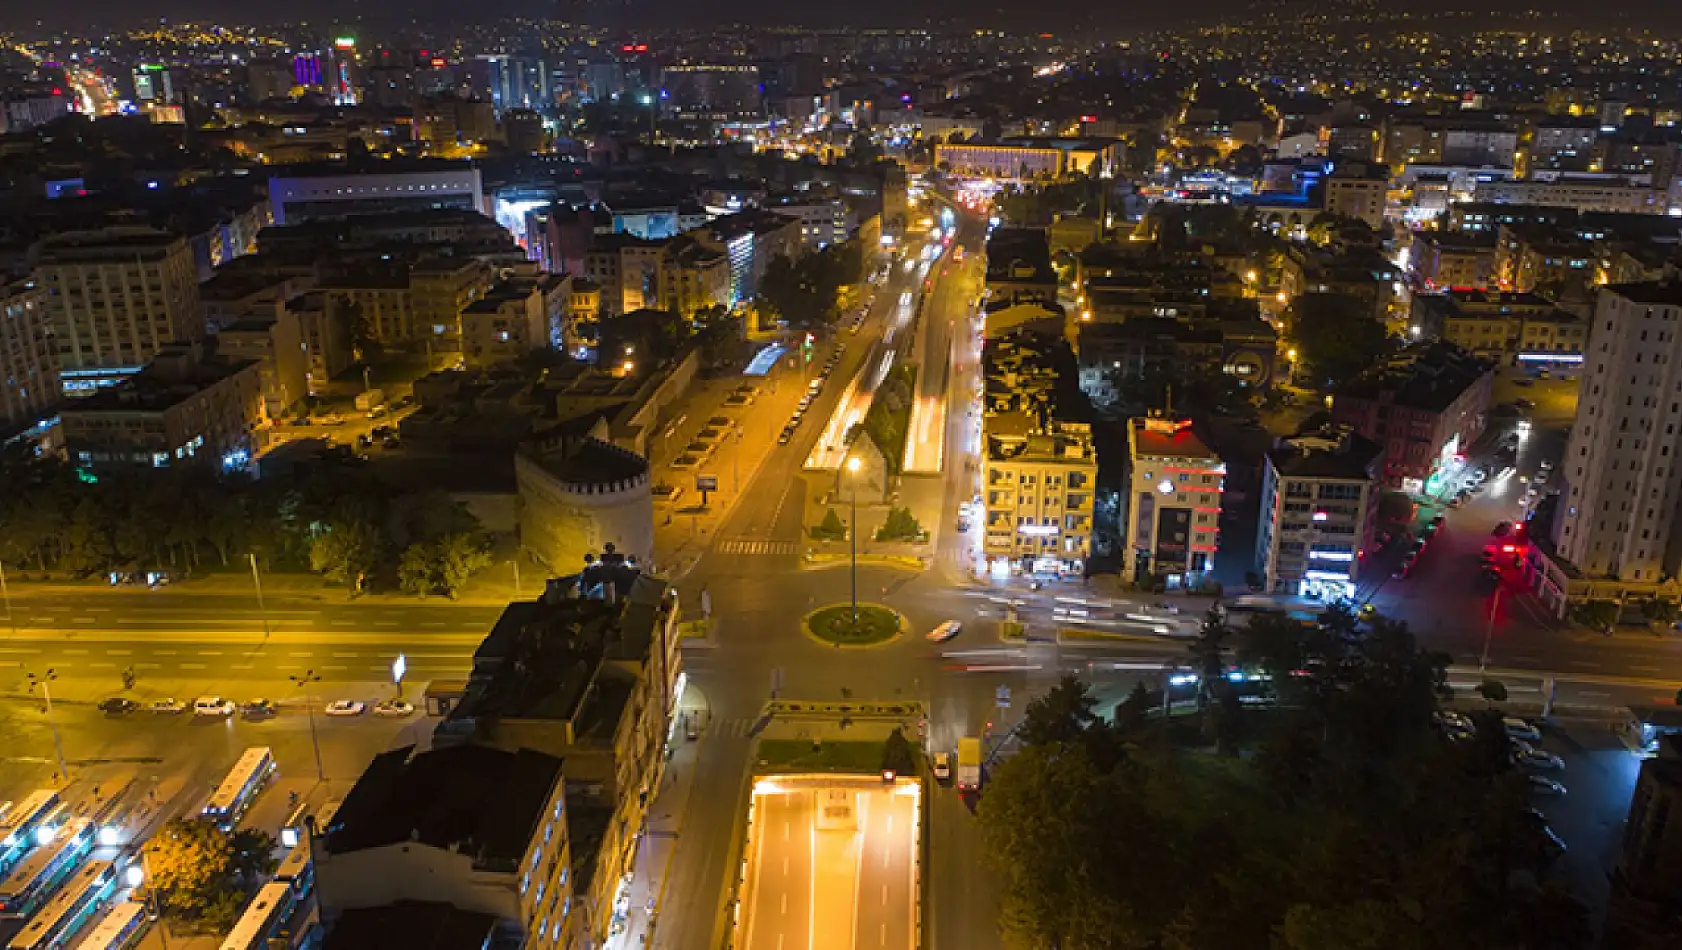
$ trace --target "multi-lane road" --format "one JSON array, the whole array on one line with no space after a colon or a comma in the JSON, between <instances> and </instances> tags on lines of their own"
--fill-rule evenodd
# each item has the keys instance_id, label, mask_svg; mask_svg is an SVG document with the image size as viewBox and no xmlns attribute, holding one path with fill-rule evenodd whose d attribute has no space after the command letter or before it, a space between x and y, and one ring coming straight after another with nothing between
<instances>
[{"instance_id":1,"label":"multi-lane road","mask_svg":"<svg viewBox=\"0 0 1682 950\"><path fill-rule=\"evenodd\" d=\"M738 945L751 950L910 950L916 946L916 874L918 786L909 781L894 785L834 778L784 778L761 780L753 792L753 821Z\"/></svg>"}]
</instances>

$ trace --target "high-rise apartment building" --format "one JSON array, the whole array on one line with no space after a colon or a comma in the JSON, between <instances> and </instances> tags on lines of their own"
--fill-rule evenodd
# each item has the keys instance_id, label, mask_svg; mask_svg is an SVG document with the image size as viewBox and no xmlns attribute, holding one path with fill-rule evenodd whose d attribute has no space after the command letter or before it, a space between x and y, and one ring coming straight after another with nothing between
<instances>
[{"instance_id":1,"label":"high-rise apartment building","mask_svg":"<svg viewBox=\"0 0 1682 950\"><path fill-rule=\"evenodd\" d=\"M983 474L986 525L983 548L992 573L1008 574L1013 567L1035 573L1080 573L1090 552L1097 464L1089 424L1058 421L1042 428L1024 413L989 416L985 433L987 448Z\"/></svg>"},{"instance_id":2,"label":"high-rise apartment building","mask_svg":"<svg viewBox=\"0 0 1682 950\"><path fill-rule=\"evenodd\" d=\"M1682 572L1682 440L1677 428L1682 422L1682 282L1611 285L1600 291L1586 356L1577 414L1561 466L1566 484L1557 538L1557 553L1584 575L1650 583Z\"/></svg>"},{"instance_id":3,"label":"high-rise apartment building","mask_svg":"<svg viewBox=\"0 0 1682 950\"><path fill-rule=\"evenodd\" d=\"M56 340L60 370L65 391L85 391L135 373L169 343L196 341L204 332L194 259L186 241L180 237L146 227L116 227L67 233L48 238L41 246L36 277L45 293L49 324Z\"/></svg>"},{"instance_id":4,"label":"high-rise apartment building","mask_svg":"<svg viewBox=\"0 0 1682 950\"><path fill-rule=\"evenodd\" d=\"M0 284L0 431L39 421L61 397L54 341L48 327L44 290L34 283Z\"/></svg>"}]
</instances>

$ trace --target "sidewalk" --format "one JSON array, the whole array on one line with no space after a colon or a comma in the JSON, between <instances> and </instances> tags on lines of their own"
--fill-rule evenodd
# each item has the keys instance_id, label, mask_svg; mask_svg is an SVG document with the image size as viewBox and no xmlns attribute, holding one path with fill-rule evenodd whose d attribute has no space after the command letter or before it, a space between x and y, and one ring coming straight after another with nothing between
<instances>
[{"instance_id":1,"label":"sidewalk","mask_svg":"<svg viewBox=\"0 0 1682 950\"><path fill-rule=\"evenodd\" d=\"M696 945L694 935L658 929L659 906L666 895L673 859L688 814L701 743L685 740L684 717L696 717L702 724L710 713L699 690L691 683L679 701L680 723L672 739L671 753L656 798L651 806L633 867L633 877L628 889L629 910L625 930L607 941L603 950L637 950L652 946L684 950Z\"/></svg>"},{"instance_id":2,"label":"sidewalk","mask_svg":"<svg viewBox=\"0 0 1682 950\"><path fill-rule=\"evenodd\" d=\"M520 583L516 589L513 561L499 562L473 577L456 599L436 595L421 597L392 590L353 594L347 587L327 583L320 575L303 571L264 571L261 575L262 592L266 601L313 601L325 604L365 603L369 604L504 605L517 596L532 597L541 592L547 570L522 557L519 573ZM256 585L249 570L229 567L156 588L134 585L113 586L100 575L81 580L57 575L43 582L40 572L8 570L6 579L11 597L50 594L96 597L106 595L214 595L251 598L255 612Z\"/></svg>"}]
</instances>

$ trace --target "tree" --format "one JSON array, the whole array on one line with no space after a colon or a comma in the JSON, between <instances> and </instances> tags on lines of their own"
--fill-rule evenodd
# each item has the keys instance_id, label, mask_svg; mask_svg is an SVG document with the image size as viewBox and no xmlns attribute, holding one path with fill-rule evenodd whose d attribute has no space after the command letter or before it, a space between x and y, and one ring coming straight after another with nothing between
<instances>
[{"instance_id":1,"label":"tree","mask_svg":"<svg viewBox=\"0 0 1682 950\"><path fill-rule=\"evenodd\" d=\"M840 518L835 509L831 506L827 511L820 524L811 529L811 533L815 539L835 541L845 539L847 528Z\"/></svg>"},{"instance_id":2,"label":"tree","mask_svg":"<svg viewBox=\"0 0 1682 950\"><path fill-rule=\"evenodd\" d=\"M323 575L329 582L346 584L354 591L359 591L378 561L379 535L370 523L357 520L330 524L315 534L310 544L309 555L311 569Z\"/></svg>"},{"instance_id":3,"label":"tree","mask_svg":"<svg viewBox=\"0 0 1682 950\"><path fill-rule=\"evenodd\" d=\"M482 543L473 537L463 533L453 533L436 541L437 586L454 600L473 574L489 566L490 558Z\"/></svg>"},{"instance_id":4,"label":"tree","mask_svg":"<svg viewBox=\"0 0 1682 950\"><path fill-rule=\"evenodd\" d=\"M1044 695L1033 700L1026 707L1023 720L1017 731L1018 738L1025 744L1038 745L1078 741L1099 720L1095 712L1097 700L1091 696L1087 685L1072 675L1066 675Z\"/></svg>"},{"instance_id":5,"label":"tree","mask_svg":"<svg viewBox=\"0 0 1682 950\"><path fill-rule=\"evenodd\" d=\"M897 775L906 775L914 771L916 767L913 749L900 728L896 727L891 732L884 743L881 770L892 771Z\"/></svg>"},{"instance_id":6,"label":"tree","mask_svg":"<svg viewBox=\"0 0 1682 950\"><path fill-rule=\"evenodd\" d=\"M1477 686L1477 691L1481 697L1491 704L1505 703L1508 698L1508 691L1502 682L1492 678L1486 678Z\"/></svg>"},{"instance_id":7,"label":"tree","mask_svg":"<svg viewBox=\"0 0 1682 950\"><path fill-rule=\"evenodd\" d=\"M1643 613L1650 624L1665 627L1675 626L1679 613L1678 604L1674 601L1657 597L1650 599L1643 604Z\"/></svg>"},{"instance_id":8,"label":"tree","mask_svg":"<svg viewBox=\"0 0 1682 950\"><path fill-rule=\"evenodd\" d=\"M228 836L212 823L178 818L169 821L151 838L146 847L150 878L147 885L157 894L162 912L173 920L215 931L224 931L236 922L245 891L240 886L240 860ZM253 840L247 836L242 844L248 849Z\"/></svg>"},{"instance_id":9,"label":"tree","mask_svg":"<svg viewBox=\"0 0 1682 950\"><path fill-rule=\"evenodd\" d=\"M435 590L432 545L426 542L416 542L406 547L401 556L397 569L399 587L405 594L424 595Z\"/></svg>"},{"instance_id":10,"label":"tree","mask_svg":"<svg viewBox=\"0 0 1682 950\"><path fill-rule=\"evenodd\" d=\"M1592 629L1600 630L1612 628L1619 621L1621 612L1620 605L1614 601L1598 599L1581 602L1572 611L1573 620Z\"/></svg>"},{"instance_id":11,"label":"tree","mask_svg":"<svg viewBox=\"0 0 1682 950\"><path fill-rule=\"evenodd\" d=\"M1337 386L1369 367L1387 352L1391 344L1384 326L1373 317L1370 305L1348 294L1302 294L1292 303L1289 319L1289 338L1299 353L1299 360L1306 365L1308 378L1317 386L1324 384Z\"/></svg>"},{"instance_id":12,"label":"tree","mask_svg":"<svg viewBox=\"0 0 1682 950\"><path fill-rule=\"evenodd\" d=\"M907 507L890 507L882 527L876 533L875 538L879 541L915 541L922 537L922 527Z\"/></svg>"}]
</instances>

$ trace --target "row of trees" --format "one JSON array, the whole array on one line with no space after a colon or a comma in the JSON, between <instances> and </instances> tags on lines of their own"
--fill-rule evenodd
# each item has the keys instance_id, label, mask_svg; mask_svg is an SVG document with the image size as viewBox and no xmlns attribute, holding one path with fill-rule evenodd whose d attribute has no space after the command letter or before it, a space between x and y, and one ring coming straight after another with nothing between
<instances>
[{"instance_id":1,"label":"row of trees","mask_svg":"<svg viewBox=\"0 0 1682 950\"><path fill-rule=\"evenodd\" d=\"M1527 779L1512 766L1498 711L1486 712L1473 740L1451 741L1433 719L1446 686L1446 657L1420 650L1404 625L1378 618L1366 623L1336 612L1317 625L1261 616L1242 629L1229 628L1218 614L1208 618L1189 659L1200 676L1194 715L1162 717L1158 700L1142 685L1105 720L1084 685L1071 678L1029 706L1020 730L1024 750L998 768L978 809L986 851L1003 876L1001 926L1023 945L1070 950L1128 947L1184 950L1268 946L1285 950L1407 950L1454 946L1539 950L1585 947L1590 936L1584 909L1551 883L1540 829L1527 807ZM1262 703L1226 675L1233 667L1267 675Z\"/></svg>"},{"instance_id":2,"label":"row of trees","mask_svg":"<svg viewBox=\"0 0 1682 950\"><path fill-rule=\"evenodd\" d=\"M360 590L384 577L412 592L457 594L473 573L487 566L486 540L476 518L440 490L400 496L359 469L337 467L295 479L220 478L205 469L134 469L90 477L58 461L12 456L0 462L0 561L21 571L62 572L80 576L139 571L193 572L204 569L236 567L252 554L264 569L314 570L330 582Z\"/></svg>"},{"instance_id":3,"label":"row of trees","mask_svg":"<svg viewBox=\"0 0 1682 950\"><path fill-rule=\"evenodd\" d=\"M883 523L873 535L876 541L915 541L923 538L923 527L908 508L890 507ZM839 541L847 539L847 526L833 507L829 508L818 525L812 527L809 533L813 539L823 541Z\"/></svg>"}]
</instances>

